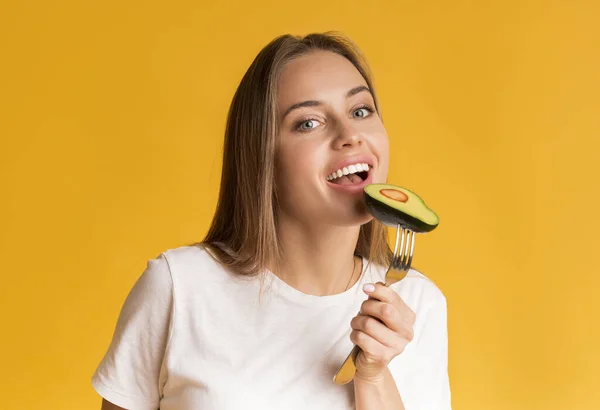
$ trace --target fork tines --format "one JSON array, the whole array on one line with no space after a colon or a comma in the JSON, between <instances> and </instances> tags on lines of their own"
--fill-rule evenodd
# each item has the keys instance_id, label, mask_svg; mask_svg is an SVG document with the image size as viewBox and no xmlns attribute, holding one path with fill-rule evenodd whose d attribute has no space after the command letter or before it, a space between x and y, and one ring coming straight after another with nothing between
<instances>
[{"instance_id":1,"label":"fork tines","mask_svg":"<svg viewBox=\"0 0 600 410\"><path fill-rule=\"evenodd\" d=\"M391 264L391 268L399 270L408 271L411 265L413 256L415 241L415 232L407 228L403 228L399 223L397 227L396 239L394 249L394 253Z\"/></svg>"}]
</instances>

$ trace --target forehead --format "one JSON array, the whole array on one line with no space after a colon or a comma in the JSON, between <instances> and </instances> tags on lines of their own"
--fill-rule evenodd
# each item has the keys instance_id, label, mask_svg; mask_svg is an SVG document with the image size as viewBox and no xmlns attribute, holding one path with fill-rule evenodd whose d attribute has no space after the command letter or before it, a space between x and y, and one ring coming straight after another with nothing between
<instances>
[{"instance_id":1,"label":"forehead","mask_svg":"<svg viewBox=\"0 0 600 410\"><path fill-rule=\"evenodd\" d=\"M367 85L366 81L352 63L344 57L330 51L315 51L294 59L286 64L281 73L278 84L278 106L282 108L302 101L311 100L325 101L343 97L348 90L360 85Z\"/></svg>"}]
</instances>

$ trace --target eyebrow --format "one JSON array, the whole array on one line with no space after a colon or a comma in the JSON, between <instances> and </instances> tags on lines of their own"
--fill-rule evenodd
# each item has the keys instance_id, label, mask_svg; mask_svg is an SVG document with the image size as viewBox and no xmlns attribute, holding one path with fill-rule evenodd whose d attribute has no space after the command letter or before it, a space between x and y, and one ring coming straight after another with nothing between
<instances>
[{"instance_id":1,"label":"eyebrow","mask_svg":"<svg viewBox=\"0 0 600 410\"><path fill-rule=\"evenodd\" d=\"M322 105L322 102L315 100L308 100L294 104L287 109L282 118L284 118L293 110L305 107L313 107ZM345 98L349 98L362 92L367 92L372 94L370 89L366 85L361 85L351 89L347 92Z\"/></svg>"}]
</instances>

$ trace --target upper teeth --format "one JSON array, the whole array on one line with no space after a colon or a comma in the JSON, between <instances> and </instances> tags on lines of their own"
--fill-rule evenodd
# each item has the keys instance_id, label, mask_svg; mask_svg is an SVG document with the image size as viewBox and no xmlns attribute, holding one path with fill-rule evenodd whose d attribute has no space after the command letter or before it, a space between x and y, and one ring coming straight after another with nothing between
<instances>
[{"instance_id":1,"label":"upper teeth","mask_svg":"<svg viewBox=\"0 0 600 410\"><path fill-rule=\"evenodd\" d=\"M359 163L351 165L339 169L326 177L327 180L330 181L340 177L344 175L352 174L369 170L369 165L365 163Z\"/></svg>"}]
</instances>

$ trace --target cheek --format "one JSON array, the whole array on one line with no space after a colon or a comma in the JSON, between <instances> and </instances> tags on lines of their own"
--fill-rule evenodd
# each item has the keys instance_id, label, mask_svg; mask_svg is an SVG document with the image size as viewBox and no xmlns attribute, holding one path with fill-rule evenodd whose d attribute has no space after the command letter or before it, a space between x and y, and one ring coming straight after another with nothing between
<instances>
[{"instance_id":1,"label":"cheek","mask_svg":"<svg viewBox=\"0 0 600 410\"><path fill-rule=\"evenodd\" d=\"M389 162L389 142L386 135L386 137L381 141L381 147L380 145L379 151L381 154L382 169L384 169L386 174L387 174Z\"/></svg>"},{"instance_id":2,"label":"cheek","mask_svg":"<svg viewBox=\"0 0 600 410\"><path fill-rule=\"evenodd\" d=\"M376 177L377 182L383 182L386 180L388 171L389 163L389 140L387 135L383 129L373 137L376 137L371 140L371 145L378 158L378 167Z\"/></svg>"},{"instance_id":3,"label":"cheek","mask_svg":"<svg viewBox=\"0 0 600 410\"><path fill-rule=\"evenodd\" d=\"M289 193L292 188L296 193L303 187L314 183L315 177L320 171L320 166L318 152L318 148L313 146L307 142L292 143L282 144L279 148L277 155L277 159L276 178L283 194Z\"/></svg>"},{"instance_id":4,"label":"cheek","mask_svg":"<svg viewBox=\"0 0 600 410\"><path fill-rule=\"evenodd\" d=\"M278 175L287 179L297 179L293 176L298 176L308 170L311 165L310 157L307 154L301 145L296 146L288 145L290 146L282 147L279 153L278 170Z\"/></svg>"}]
</instances>

